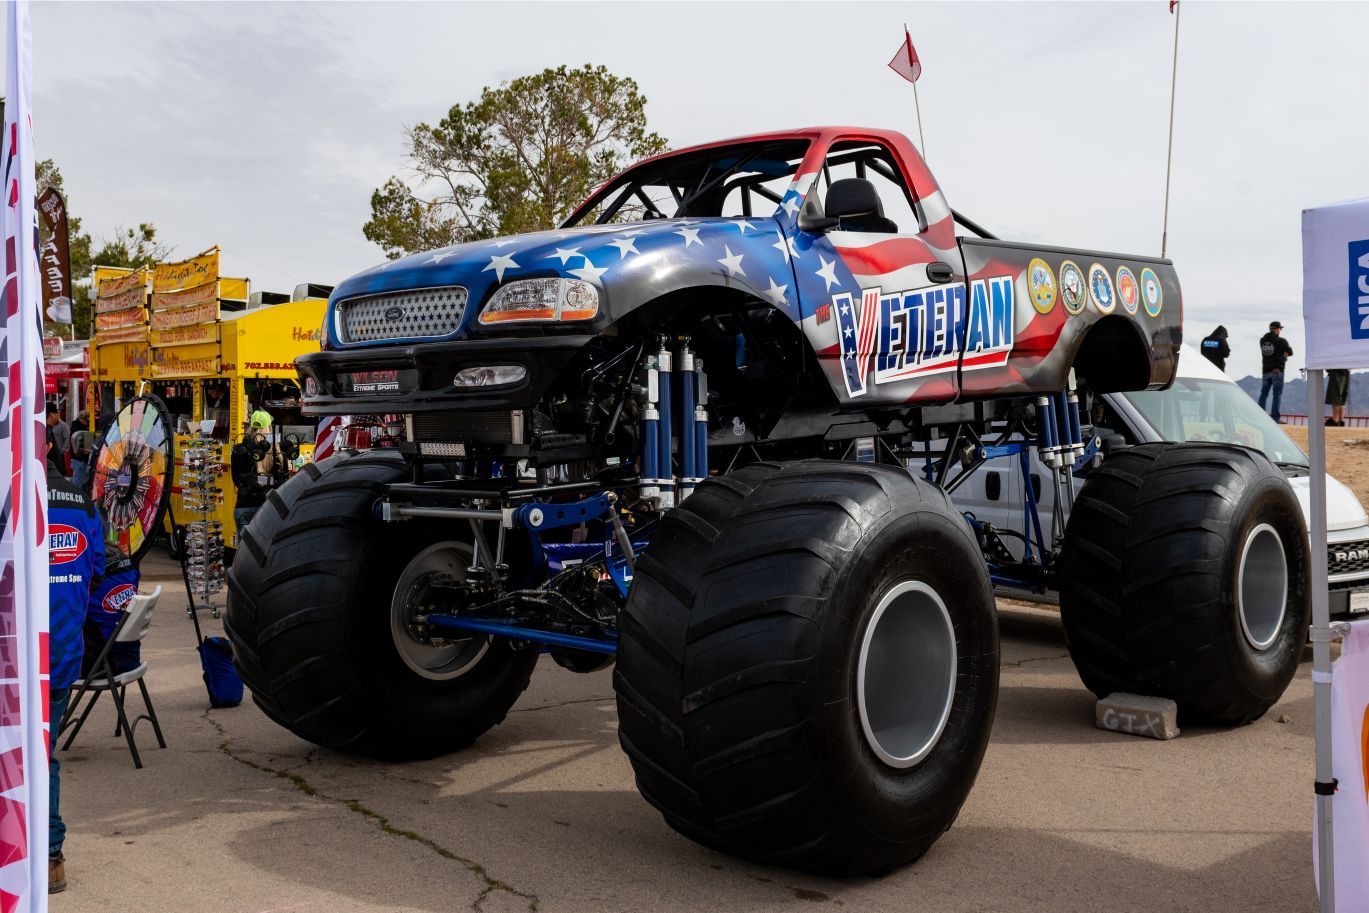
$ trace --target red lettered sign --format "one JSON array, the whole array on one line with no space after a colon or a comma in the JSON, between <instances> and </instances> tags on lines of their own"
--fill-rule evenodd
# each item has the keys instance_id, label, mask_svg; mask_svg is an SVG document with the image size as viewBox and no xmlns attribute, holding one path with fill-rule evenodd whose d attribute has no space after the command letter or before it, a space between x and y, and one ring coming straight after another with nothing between
<instances>
[{"instance_id":1,"label":"red lettered sign","mask_svg":"<svg viewBox=\"0 0 1369 913\"><path fill-rule=\"evenodd\" d=\"M88 544L85 535L79 530L64 524L51 524L49 528L49 547L50 565L59 565L69 563L78 559L85 553Z\"/></svg>"}]
</instances>

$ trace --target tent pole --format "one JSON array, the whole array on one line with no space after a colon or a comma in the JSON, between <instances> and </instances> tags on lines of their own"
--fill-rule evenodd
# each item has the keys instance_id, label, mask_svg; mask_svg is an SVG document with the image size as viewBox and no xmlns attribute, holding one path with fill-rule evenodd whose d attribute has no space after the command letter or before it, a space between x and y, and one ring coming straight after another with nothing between
<instances>
[{"instance_id":1,"label":"tent pole","mask_svg":"<svg viewBox=\"0 0 1369 913\"><path fill-rule=\"evenodd\" d=\"M1332 783L1331 678L1329 603L1327 553L1326 476L1324 414L1324 372L1320 369L1308 369L1308 433L1310 457L1311 577L1314 704L1315 714L1315 778L1318 785ZM1335 913L1333 862L1332 796L1319 791L1316 796L1320 908L1323 913Z\"/></svg>"}]
</instances>

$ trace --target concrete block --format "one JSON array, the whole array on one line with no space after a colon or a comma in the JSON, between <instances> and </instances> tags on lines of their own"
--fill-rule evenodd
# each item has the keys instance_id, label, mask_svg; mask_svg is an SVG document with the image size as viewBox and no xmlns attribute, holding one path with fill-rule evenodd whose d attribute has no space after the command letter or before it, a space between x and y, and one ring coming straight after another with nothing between
<instances>
[{"instance_id":1,"label":"concrete block","mask_svg":"<svg viewBox=\"0 0 1369 913\"><path fill-rule=\"evenodd\" d=\"M1177 722L1177 705L1173 700L1116 692L1098 701L1096 707L1096 726L1105 730L1165 740L1176 738L1180 732Z\"/></svg>"}]
</instances>

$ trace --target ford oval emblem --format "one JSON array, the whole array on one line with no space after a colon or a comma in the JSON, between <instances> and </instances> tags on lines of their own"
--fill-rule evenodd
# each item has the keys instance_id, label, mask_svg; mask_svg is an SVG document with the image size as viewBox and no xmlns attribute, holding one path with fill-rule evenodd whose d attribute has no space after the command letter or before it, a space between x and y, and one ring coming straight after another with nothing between
<instances>
[{"instance_id":1,"label":"ford oval emblem","mask_svg":"<svg viewBox=\"0 0 1369 913\"><path fill-rule=\"evenodd\" d=\"M397 321L404 317L405 313L405 308L398 306L391 306L385 310L383 315L386 320L391 321Z\"/></svg>"}]
</instances>

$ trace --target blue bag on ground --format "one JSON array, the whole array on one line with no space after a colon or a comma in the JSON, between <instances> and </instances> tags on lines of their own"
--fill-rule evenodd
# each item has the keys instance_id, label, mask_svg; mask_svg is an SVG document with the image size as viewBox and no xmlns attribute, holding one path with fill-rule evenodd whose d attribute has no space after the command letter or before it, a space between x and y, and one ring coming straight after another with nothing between
<instances>
[{"instance_id":1,"label":"blue bag on ground","mask_svg":"<svg viewBox=\"0 0 1369 913\"><path fill-rule=\"evenodd\" d=\"M204 680L209 694L211 706L217 708L232 707L241 704L244 693L244 685L233 664L231 646L224 637L212 636L204 639L197 649L200 656Z\"/></svg>"}]
</instances>

